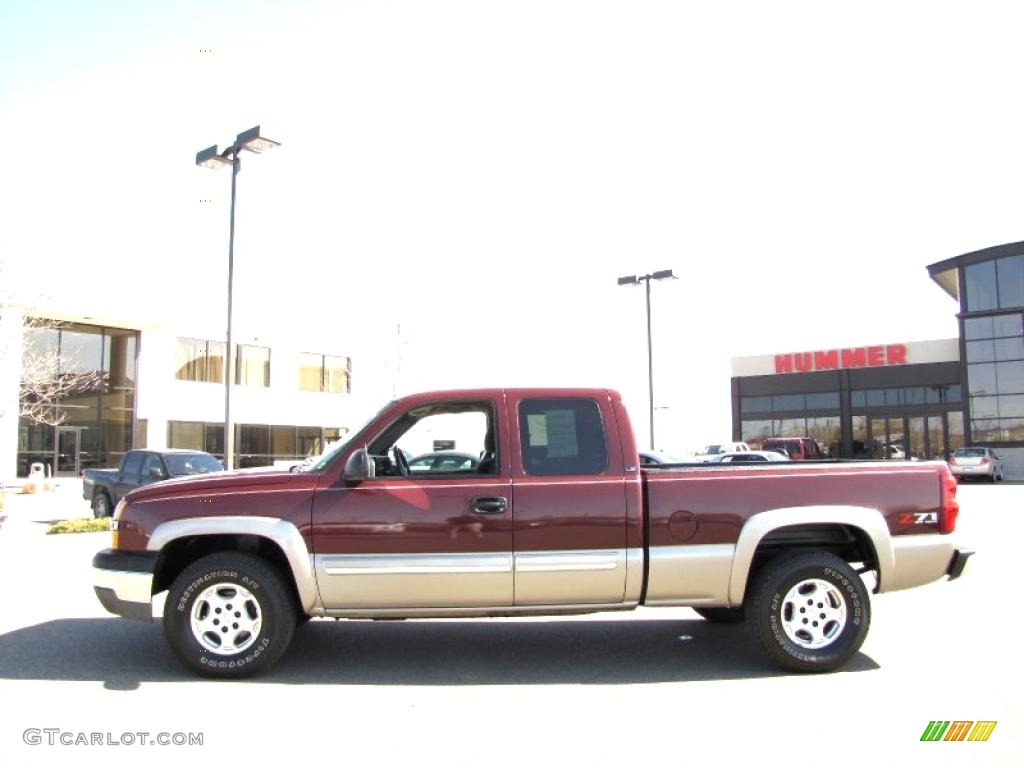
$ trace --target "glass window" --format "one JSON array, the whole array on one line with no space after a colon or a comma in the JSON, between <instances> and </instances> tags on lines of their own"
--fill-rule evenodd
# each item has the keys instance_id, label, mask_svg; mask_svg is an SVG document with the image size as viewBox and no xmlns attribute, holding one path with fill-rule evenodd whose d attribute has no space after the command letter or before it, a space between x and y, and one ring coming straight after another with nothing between
<instances>
[{"instance_id":1,"label":"glass window","mask_svg":"<svg viewBox=\"0 0 1024 768\"><path fill-rule=\"evenodd\" d=\"M953 451L964 446L964 423L962 411L950 412L947 415L949 450Z\"/></svg>"},{"instance_id":2,"label":"glass window","mask_svg":"<svg viewBox=\"0 0 1024 768\"><path fill-rule=\"evenodd\" d=\"M993 317L983 317L981 318L973 318L964 320L964 336L966 340L986 339L993 338L994 334L993 329Z\"/></svg>"},{"instance_id":3,"label":"glass window","mask_svg":"<svg viewBox=\"0 0 1024 768\"><path fill-rule=\"evenodd\" d=\"M270 455L270 435L268 425L239 425L238 452L246 454L265 455Z\"/></svg>"},{"instance_id":4,"label":"glass window","mask_svg":"<svg viewBox=\"0 0 1024 768\"><path fill-rule=\"evenodd\" d=\"M866 394L864 390L855 390L851 392L851 406L855 408L862 408L866 406Z\"/></svg>"},{"instance_id":5,"label":"glass window","mask_svg":"<svg viewBox=\"0 0 1024 768\"><path fill-rule=\"evenodd\" d=\"M1024 417L1024 395L1007 395L998 397L998 409L1000 417Z\"/></svg>"},{"instance_id":6,"label":"glass window","mask_svg":"<svg viewBox=\"0 0 1024 768\"><path fill-rule=\"evenodd\" d=\"M164 474L164 469L160 458L155 454L147 454L147 456L141 472L143 478L162 478Z\"/></svg>"},{"instance_id":7,"label":"glass window","mask_svg":"<svg viewBox=\"0 0 1024 768\"><path fill-rule=\"evenodd\" d=\"M1000 362L995 365L998 390L999 394L1016 393L1024 393L1024 361L1019 361L1015 362Z\"/></svg>"},{"instance_id":8,"label":"glass window","mask_svg":"<svg viewBox=\"0 0 1024 768\"><path fill-rule=\"evenodd\" d=\"M1013 360L1024 359L1024 338L1020 337L1013 337L1011 338L1003 338L997 339L992 342L994 349L994 360ZM971 361L969 355L967 361Z\"/></svg>"},{"instance_id":9,"label":"glass window","mask_svg":"<svg viewBox=\"0 0 1024 768\"><path fill-rule=\"evenodd\" d=\"M992 395L997 394L996 375L996 368L995 364L989 363L968 365L968 376L969 396Z\"/></svg>"},{"instance_id":10,"label":"glass window","mask_svg":"<svg viewBox=\"0 0 1024 768\"><path fill-rule=\"evenodd\" d=\"M851 420L851 424L853 448L853 453L852 458L870 458L871 453L867 435L867 424L865 416L853 416Z\"/></svg>"},{"instance_id":11,"label":"glass window","mask_svg":"<svg viewBox=\"0 0 1024 768\"><path fill-rule=\"evenodd\" d=\"M203 450L203 423L199 422L169 421L168 426L168 447L173 448L179 448L195 450Z\"/></svg>"},{"instance_id":12,"label":"glass window","mask_svg":"<svg viewBox=\"0 0 1024 768\"><path fill-rule=\"evenodd\" d=\"M774 396L772 399L772 410L776 412L783 411L801 411L805 409L805 396L801 394L791 395Z\"/></svg>"},{"instance_id":13,"label":"glass window","mask_svg":"<svg viewBox=\"0 0 1024 768\"><path fill-rule=\"evenodd\" d=\"M179 338L177 342L177 348L176 379L190 381L206 381L206 341Z\"/></svg>"},{"instance_id":14,"label":"glass window","mask_svg":"<svg viewBox=\"0 0 1024 768\"><path fill-rule=\"evenodd\" d=\"M806 421L802 418L797 419L782 419L773 421L774 437L797 437L806 436Z\"/></svg>"},{"instance_id":15,"label":"glass window","mask_svg":"<svg viewBox=\"0 0 1024 768\"><path fill-rule=\"evenodd\" d=\"M528 475L580 475L605 473L608 465L606 441L599 406L594 400L570 398L547 398L543 399L524 399L519 406L519 421L523 467Z\"/></svg>"},{"instance_id":16,"label":"glass window","mask_svg":"<svg viewBox=\"0 0 1024 768\"><path fill-rule=\"evenodd\" d=\"M866 401L867 406L872 407L879 407L885 405L885 390L874 389L865 391Z\"/></svg>"},{"instance_id":17,"label":"glass window","mask_svg":"<svg viewBox=\"0 0 1024 768\"><path fill-rule=\"evenodd\" d=\"M757 450L763 445L763 441L772 435L772 422L769 420L746 420L741 422L741 428L742 440L747 443L752 449Z\"/></svg>"},{"instance_id":18,"label":"glass window","mask_svg":"<svg viewBox=\"0 0 1024 768\"><path fill-rule=\"evenodd\" d=\"M296 442L297 453L305 457L314 456L321 454L321 431L319 427L300 427L297 427Z\"/></svg>"},{"instance_id":19,"label":"glass window","mask_svg":"<svg viewBox=\"0 0 1024 768\"><path fill-rule=\"evenodd\" d=\"M204 429L204 450L209 453L223 459L225 451L224 446L224 429L223 424L205 424Z\"/></svg>"},{"instance_id":20,"label":"glass window","mask_svg":"<svg viewBox=\"0 0 1024 768\"><path fill-rule=\"evenodd\" d=\"M998 407L998 398L994 396L986 396L984 397L971 397L970 404L972 418L995 418L999 416Z\"/></svg>"},{"instance_id":21,"label":"glass window","mask_svg":"<svg viewBox=\"0 0 1024 768\"><path fill-rule=\"evenodd\" d=\"M816 441L819 445L824 446L829 456L838 457L841 451L841 428L839 416L830 416L828 417L816 417L807 419L807 435Z\"/></svg>"},{"instance_id":22,"label":"glass window","mask_svg":"<svg viewBox=\"0 0 1024 768\"><path fill-rule=\"evenodd\" d=\"M965 277L967 292L967 310L972 311L997 309L996 273L994 261L986 261L965 267Z\"/></svg>"},{"instance_id":23,"label":"glass window","mask_svg":"<svg viewBox=\"0 0 1024 768\"><path fill-rule=\"evenodd\" d=\"M63 329L60 333L60 374L98 374L102 369L102 355L103 339L102 332L98 329L92 331Z\"/></svg>"},{"instance_id":24,"label":"glass window","mask_svg":"<svg viewBox=\"0 0 1024 768\"><path fill-rule=\"evenodd\" d=\"M219 383L223 384L225 380L224 373L225 368L226 344L222 342L211 341L207 343L207 353L206 376L204 380L210 383Z\"/></svg>"},{"instance_id":25,"label":"glass window","mask_svg":"<svg viewBox=\"0 0 1024 768\"><path fill-rule=\"evenodd\" d=\"M839 392L824 392L822 393L810 393L806 395L806 406L807 410L814 410L839 409Z\"/></svg>"},{"instance_id":26,"label":"glass window","mask_svg":"<svg viewBox=\"0 0 1024 768\"><path fill-rule=\"evenodd\" d=\"M961 402L962 398L962 387L959 385L952 385L945 388L946 402L955 403Z\"/></svg>"},{"instance_id":27,"label":"glass window","mask_svg":"<svg viewBox=\"0 0 1024 768\"><path fill-rule=\"evenodd\" d=\"M145 453L141 452L131 452L126 455L126 459L124 463L123 470L124 474L136 475L140 472Z\"/></svg>"},{"instance_id":28,"label":"glass window","mask_svg":"<svg viewBox=\"0 0 1024 768\"><path fill-rule=\"evenodd\" d=\"M1022 317L1020 314L999 315L992 319L993 326L992 331L992 335L997 338L1004 337L1021 336L1024 332L1022 328Z\"/></svg>"},{"instance_id":29,"label":"glass window","mask_svg":"<svg viewBox=\"0 0 1024 768\"><path fill-rule=\"evenodd\" d=\"M237 349L236 370L236 384L245 386L264 387L270 387L270 348L247 345L239 345Z\"/></svg>"},{"instance_id":30,"label":"glass window","mask_svg":"<svg viewBox=\"0 0 1024 768\"><path fill-rule=\"evenodd\" d=\"M295 427L291 426L271 426L272 454L280 458L288 458L292 456L296 453L295 436Z\"/></svg>"},{"instance_id":31,"label":"glass window","mask_svg":"<svg viewBox=\"0 0 1024 768\"><path fill-rule=\"evenodd\" d=\"M323 355L312 353L303 353L300 355L299 388L303 391L318 392L322 391L323 383Z\"/></svg>"},{"instance_id":32,"label":"glass window","mask_svg":"<svg viewBox=\"0 0 1024 768\"><path fill-rule=\"evenodd\" d=\"M351 392L351 359L347 357L324 355L324 390L332 393L347 394Z\"/></svg>"},{"instance_id":33,"label":"glass window","mask_svg":"<svg viewBox=\"0 0 1024 768\"><path fill-rule=\"evenodd\" d=\"M987 362L995 360L995 342L992 340L966 341L966 356L967 362Z\"/></svg>"},{"instance_id":34,"label":"glass window","mask_svg":"<svg viewBox=\"0 0 1024 768\"><path fill-rule=\"evenodd\" d=\"M923 405L926 401L926 391L924 387L908 387L902 389L902 401L904 405Z\"/></svg>"},{"instance_id":35,"label":"glass window","mask_svg":"<svg viewBox=\"0 0 1024 768\"><path fill-rule=\"evenodd\" d=\"M1016 255L997 259L996 264L998 283L999 306L1003 308L1024 306L1024 255Z\"/></svg>"},{"instance_id":36,"label":"glass window","mask_svg":"<svg viewBox=\"0 0 1024 768\"><path fill-rule=\"evenodd\" d=\"M770 412L772 409L772 398L768 396L758 396L756 397L745 397L741 398L741 411L747 413Z\"/></svg>"}]
</instances>

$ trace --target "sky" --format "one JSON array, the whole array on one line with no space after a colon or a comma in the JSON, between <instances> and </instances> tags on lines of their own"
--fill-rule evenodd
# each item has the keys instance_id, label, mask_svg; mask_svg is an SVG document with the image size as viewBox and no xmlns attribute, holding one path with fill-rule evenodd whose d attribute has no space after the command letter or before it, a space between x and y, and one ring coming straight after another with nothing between
<instances>
[{"instance_id":1,"label":"sky","mask_svg":"<svg viewBox=\"0 0 1024 768\"><path fill-rule=\"evenodd\" d=\"M617 277L671 268L679 278L651 286L657 447L678 452L729 438L731 357L956 337L956 303L927 277L927 264L1022 238L1024 204L1019 2L861 2L854 6L811 2L614 2L562 0L395 2L36 2L0 0L0 250L4 281L105 321L143 317L181 327L223 328L231 174L195 167L194 152L258 124L282 146L260 156L245 154L238 184L235 256L235 338L307 337L312 348L354 357L354 393L369 411L396 393L480 386L602 386L622 391L643 444L647 441L647 354L643 288L618 287Z\"/></svg>"}]
</instances>

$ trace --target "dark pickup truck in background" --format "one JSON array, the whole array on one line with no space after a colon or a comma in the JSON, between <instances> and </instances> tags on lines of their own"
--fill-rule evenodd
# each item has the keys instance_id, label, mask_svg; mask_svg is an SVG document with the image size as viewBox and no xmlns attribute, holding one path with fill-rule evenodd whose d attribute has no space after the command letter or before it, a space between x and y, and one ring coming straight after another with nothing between
<instances>
[{"instance_id":1,"label":"dark pickup truck in background","mask_svg":"<svg viewBox=\"0 0 1024 768\"><path fill-rule=\"evenodd\" d=\"M309 617L377 619L573 614L651 606L691 607L711 622L744 622L774 662L788 669L816 672L838 669L860 649L870 622L870 592L891 592L960 576L971 552L957 547L952 535L958 514L957 485L944 462L809 462L641 465L629 418L618 392L596 389L480 389L426 393L395 400L346 442L292 472L222 473L138 488L119 503L112 522L113 544L94 557L94 591L108 611L129 618L151 621L154 596L166 591L162 626L171 648L191 670L213 677L238 677L268 670L289 645L296 627ZM464 471L412 472L406 455L424 452L439 436L480 459ZM933 637L937 628L907 627Z\"/></svg>"},{"instance_id":2,"label":"dark pickup truck in background","mask_svg":"<svg viewBox=\"0 0 1024 768\"><path fill-rule=\"evenodd\" d=\"M95 518L109 517L119 500L135 488L173 478L222 471L223 467L215 457L205 452L185 450L131 450L125 454L118 469L101 470L87 469L82 472L83 488L83 498L90 501Z\"/></svg>"}]
</instances>

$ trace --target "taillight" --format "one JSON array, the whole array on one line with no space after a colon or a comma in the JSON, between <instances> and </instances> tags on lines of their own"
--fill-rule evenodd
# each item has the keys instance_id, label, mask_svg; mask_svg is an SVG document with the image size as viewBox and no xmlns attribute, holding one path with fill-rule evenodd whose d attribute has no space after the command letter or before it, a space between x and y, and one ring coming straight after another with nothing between
<instances>
[{"instance_id":1,"label":"taillight","mask_svg":"<svg viewBox=\"0 0 1024 768\"><path fill-rule=\"evenodd\" d=\"M942 474L941 483L941 508L940 533L948 534L954 531L959 510L959 504L956 498L957 490L957 481L947 468Z\"/></svg>"},{"instance_id":2,"label":"taillight","mask_svg":"<svg viewBox=\"0 0 1024 768\"><path fill-rule=\"evenodd\" d=\"M988 457L983 457L980 462L981 465L986 465L992 462L991 461Z\"/></svg>"},{"instance_id":3,"label":"taillight","mask_svg":"<svg viewBox=\"0 0 1024 768\"><path fill-rule=\"evenodd\" d=\"M953 465L957 464L956 457L952 456L951 456L948 461L949 465Z\"/></svg>"}]
</instances>

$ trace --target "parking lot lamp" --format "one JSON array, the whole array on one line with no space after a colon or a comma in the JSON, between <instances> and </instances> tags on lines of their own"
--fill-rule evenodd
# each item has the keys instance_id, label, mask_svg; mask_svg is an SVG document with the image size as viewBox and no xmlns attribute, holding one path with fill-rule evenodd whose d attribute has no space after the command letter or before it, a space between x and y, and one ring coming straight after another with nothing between
<instances>
[{"instance_id":1,"label":"parking lot lamp","mask_svg":"<svg viewBox=\"0 0 1024 768\"><path fill-rule=\"evenodd\" d=\"M227 470L234 469L234 432L231 416L231 398L233 371L232 320L233 292L233 256L235 229L236 189L241 162L240 155L242 149L257 154L281 145L280 143L262 136L258 125L248 130L238 134L234 143L219 153L216 144L196 153L196 165L214 169L219 169L230 165L232 169L230 217L228 267L226 344L224 367L225 387L224 446L224 465Z\"/></svg>"},{"instance_id":2,"label":"parking lot lamp","mask_svg":"<svg viewBox=\"0 0 1024 768\"><path fill-rule=\"evenodd\" d=\"M673 274L672 270L661 270L641 276L631 275L618 278L618 285L639 285L642 281L645 285L648 357L649 405L650 450L655 450L654 407L653 372L653 352L651 318L651 280L677 279Z\"/></svg>"}]
</instances>

